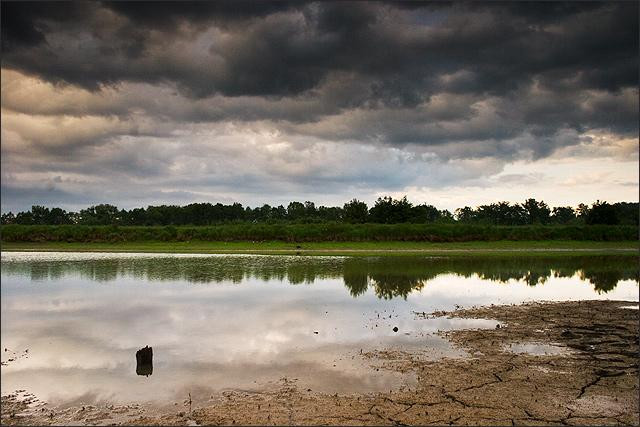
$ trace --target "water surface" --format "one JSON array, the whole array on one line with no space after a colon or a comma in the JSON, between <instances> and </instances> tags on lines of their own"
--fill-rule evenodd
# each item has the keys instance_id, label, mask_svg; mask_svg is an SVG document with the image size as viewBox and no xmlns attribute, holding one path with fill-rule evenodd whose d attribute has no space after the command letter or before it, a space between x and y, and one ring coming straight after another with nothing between
<instances>
[{"instance_id":1,"label":"water surface","mask_svg":"<svg viewBox=\"0 0 640 427\"><path fill-rule=\"evenodd\" d=\"M50 402L60 404L143 401L180 402L190 393L196 401L224 389L256 390L286 378L295 379L300 387L327 392L372 392L413 385L412 378L379 367L383 364L362 355L375 350L396 349L417 352L422 358L465 357L465 352L434 333L440 330L465 327L495 327L496 322L489 319L418 319L413 313L472 306L542 300L610 299L638 301L638 265L633 257L501 258L374 257L366 258L337 257L80 253L32 253L2 252L2 351L2 390L3 394L23 388ZM151 375L136 375L136 351L147 345L153 347L153 369Z\"/></svg>"}]
</instances>

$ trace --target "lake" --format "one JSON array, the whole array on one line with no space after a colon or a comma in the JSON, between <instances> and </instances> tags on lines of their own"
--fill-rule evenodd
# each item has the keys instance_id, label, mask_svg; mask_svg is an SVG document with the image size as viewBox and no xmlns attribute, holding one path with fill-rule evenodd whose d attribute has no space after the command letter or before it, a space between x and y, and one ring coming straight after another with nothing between
<instances>
[{"instance_id":1,"label":"lake","mask_svg":"<svg viewBox=\"0 0 640 427\"><path fill-rule=\"evenodd\" d=\"M427 359L468 357L464 350L455 347L436 332L459 328L496 328L497 322L490 319L425 319L414 314L482 305L545 301L608 299L638 302L638 259L626 256L532 257L328 257L231 255L2 252L1 282L2 395L23 389L52 404L72 406L79 403L144 402L167 406L191 396L195 402L206 400L211 394L226 390L260 390L286 378L295 379L301 387L328 393L366 393L414 386L414 377L376 367L381 362L369 355L378 350L390 349L417 352ZM136 362L136 352L147 345L153 348L153 366L141 371Z\"/></svg>"}]
</instances>

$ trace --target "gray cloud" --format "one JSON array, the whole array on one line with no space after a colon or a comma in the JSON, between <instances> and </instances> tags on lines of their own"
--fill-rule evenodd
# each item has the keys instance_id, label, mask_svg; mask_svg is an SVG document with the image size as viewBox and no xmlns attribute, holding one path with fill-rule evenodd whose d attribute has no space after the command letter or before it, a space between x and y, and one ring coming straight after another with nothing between
<instances>
[{"instance_id":1,"label":"gray cloud","mask_svg":"<svg viewBox=\"0 0 640 427\"><path fill-rule=\"evenodd\" d=\"M333 192L399 190L411 185L437 187L483 179L509 162L545 158L560 152L585 157L637 157L637 150L616 142L638 137L638 4L634 2L463 3L383 2L220 2L2 3L2 131L3 203L33 189L31 199L95 200L100 196L78 196L83 190L98 195L103 188L131 188L131 196L113 191L109 198L134 200L140 192L168 200L189 200L207 197L232 198L239 187L248 194L320 194L319 187ZM464 161L479 161L480 167L466 174ZM53 186L59 194L45 191L55 175L64 179ZM604 143L592 135L607 135Z\"/></svg>"},{"instance_id":2,"label":"gray cloud","mask_svg":"<svg viewBox=\"0 0 640 427\"><path fill-rule=\"evenodd\" d=\"M296 123L312 122L353 109L372 110L372 119L430 104L432 96L458 96L500 100L504 111L519 113L517 126L495 126L493 136L481 131L476 140L510 138L528 128L535 134L551 135L564 126L581 129L607 126L615 132L632 133L636 131L637 104L619 103L620 90L637 96L638 5L634 3L589 3L506 6L498 4L428 4L412 10L392 3L236 3L111 3L97 4L47 4L43 8L10 3L4 5L3 66L55 82L77 85L95 91L129 82L167 86L187 98L168 96L161 106L131 99L111 108L114 112L140 107L155 115L167 115L191 121L239 120L277 120ZM376 140L392 143L437 143L442 138L421 124L428 122L436 126L442 118L414 114L414 121L398 122L402 130L389 126L375 132ZM443 113L463 123L469 111L460 113L460 106L452 103ZM351 132L356 139L371 139L370 133L355 130ZM454 132L449 138L454 141L470 139ZM574 108L586 99L591 108ZM469 122L469 133L479 131Z\"/></svg>"},{"instance_id":3,"label":"gray cloud","mask_svg":"<svg viewBox=\"0 0 640 427\"><path fill-rule=\"evenodd\" d=\"M195 95L218 93L225 95L275 95L299 94L314 87L332 71L346 71L376 78L379 92L386 102L418 100L431 91L438 75L464 70L472 72L466 83L451 88L504 93L537 74L556 81L581 73L578 80L581 88L617 89L637 84L637 5L631 2L579 3L570 6L549 4L510 7L496 3L439 5L425 3L421 13L411 13L396 5L376 2L338 3L265 3L219 2L209 5L198 2L140 4L119 2L102 4L51 4L41 7L9 3L3 6L3 50L6 66L34 73L55 81L61 80L92 88L124 80L143 81L176 81L188 93ZM175 45L190 49L191 59L182 62ZM133 35L141 45L132 52ZM49 57L54 62L44 63L42 57Z\"/></svg>"}]
</instances>

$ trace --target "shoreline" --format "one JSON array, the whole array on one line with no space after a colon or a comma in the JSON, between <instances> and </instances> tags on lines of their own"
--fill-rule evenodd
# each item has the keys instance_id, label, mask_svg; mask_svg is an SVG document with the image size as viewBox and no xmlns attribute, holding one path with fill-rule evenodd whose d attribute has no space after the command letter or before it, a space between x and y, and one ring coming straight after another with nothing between
<instances>
[{"instance_id":1,"label":"shoreline","mask_svg":"<svg viewBox=\"0 0 640 427\"><path fill-rule=\"evenodd\" d=\"M491 318L503 326L493 329L462 329L438 333L469 354L467 358L426 361L416 351L378 351L362 355L382 363L380 369L414 373L419 381L414 389L402 388L381 393L355 394L323 394L299 388L294 378L283 378L270 389L256 392L233 390L214 393L208 401L193 408L182 404L171 410L151 410L135 402L124 405L87 405L62 409L50 408L32 411L14 394L2 396L2 425L51 424L228 425L276 424L281 425L356 424L360 425L493 424L638 425L638 310L627 309L629 301L563 301L514 305L486 306L416 315L456 318ZM510 348L528 344L534 352L518 352ZM535 354L536 347L553 349L547 354Z\"/></svg>"},{"instance_id":2,"label":"shoreline","mask_svg":"<svg viewBox=\"0 0 640 427\"><path fill-rule=\"evenodd\" d=\"M195 241L193 242L152 242L96 243L26 242L1 242L0 251L50 252L55 251L64 252L181 253L303 255L391 256L414 255L474 256L479 255L510 256L555 256L578 255L605 255L640 256L640 241L604 242L582 241L502 241L486 242L482 241L450 243L408 242L397 241L385 242L332 242L288 243L279 241L263 242L237 242Z\"/></svg>"}]
</instances>

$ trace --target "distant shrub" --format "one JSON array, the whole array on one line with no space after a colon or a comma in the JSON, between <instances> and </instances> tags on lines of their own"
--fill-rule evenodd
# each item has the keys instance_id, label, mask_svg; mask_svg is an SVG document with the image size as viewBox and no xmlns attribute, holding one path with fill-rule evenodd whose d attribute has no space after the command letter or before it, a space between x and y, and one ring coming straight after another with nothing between
<instances>
[{"instance_id":1,"label":"distant shrub","mask_svg":"<svg viewBox=\"0 0 640 427\"><path fill-rule=\"evenodd\" d=\"M77 225L3 225L0 229L2 242L82 242L181 241L274 241L297 242L342 241L405 241L450 242L511 240L517 241L532 240L575 240L608 241L638 240L638 225L561 225L499 226L468 224L413 224L409 223L391 224L308 223L302 224L274 223L233 223L213 226L103 226Z\"/></svg>"}]
</instances>

